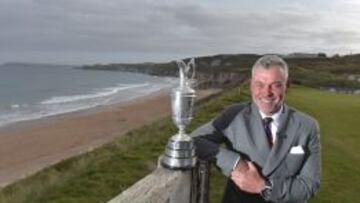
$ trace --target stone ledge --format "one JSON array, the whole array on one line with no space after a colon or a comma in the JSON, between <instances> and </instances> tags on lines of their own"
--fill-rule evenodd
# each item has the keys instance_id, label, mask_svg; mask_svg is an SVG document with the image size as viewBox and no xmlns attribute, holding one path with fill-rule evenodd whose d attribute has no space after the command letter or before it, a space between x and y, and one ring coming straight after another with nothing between
<instances>
[{"instance_id":1,"label":"stone ledge","mask_svg":"<svg viewBox=\"0 0 360 203\"><path fill-rule=\"evenodd\" d=\"M108 202L109 203L130 203L128 202L137 203L185 203L190 202L191 184L191 177L192 173L191 170L187 171L175 171L166 169L162 167L159 167L149 175L142 179L126 190Z\"/></svg>"}]
</instances>

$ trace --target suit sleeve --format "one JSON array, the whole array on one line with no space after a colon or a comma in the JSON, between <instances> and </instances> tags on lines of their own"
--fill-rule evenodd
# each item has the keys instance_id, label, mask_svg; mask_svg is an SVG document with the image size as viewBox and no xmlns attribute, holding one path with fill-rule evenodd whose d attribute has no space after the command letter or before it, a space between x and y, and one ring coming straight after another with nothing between
<instances>
[{"instance_id":1,"label":"suit sleeve","mask_svg":"<svg viewBox=\"0 0 360 203\"><path fill-rule=\"evenodd\" d=\"M229 176L236 162L240 159L240 155L232 149L232 144L223 133L224 129L228 126L236 115L240 110L241 106L237 105L227 109L223 112L218 117L195 130L191 135L193 137L196 149L196 153L199 159L215 162L216 164L221 170L224 175Z\"/></svg>"},{"instance_id":2,"label":"suit sleeve","mask_svg":"<svg viewBox=\"0 0 360 203\"><path fill-rule=\"evenodd\" d=\"M269 201L278 202L303 202L313 196L320 185L321 167L321 154L320 137L319 128L317 122L314 122L313 127L310 134L310 138L307 144L308 154L309 154L304 163L298 175L291 177L283 177L271 179L273 182L273 187L272 191L265 199Z\"/></svg>"}]
</instances>

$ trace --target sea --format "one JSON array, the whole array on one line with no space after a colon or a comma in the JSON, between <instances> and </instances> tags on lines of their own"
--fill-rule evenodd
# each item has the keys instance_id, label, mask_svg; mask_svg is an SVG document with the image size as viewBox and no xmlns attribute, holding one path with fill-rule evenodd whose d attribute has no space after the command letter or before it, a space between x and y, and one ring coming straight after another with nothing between
<instances>
[{"instance_id":1,"label":"sea","mask_svg":"<svg viewBox=\"0 0 360 203\"><path fill-rule=\"evenodd\" d=\"M30 120L92 108L128 101L157 92L164 89L168 89L176 85L174 78L152 76L143 74L114 71L88 70L82 69L72 66L12 63L0 65L0 127L22 121Z\"/></svg>"}]
</instances>

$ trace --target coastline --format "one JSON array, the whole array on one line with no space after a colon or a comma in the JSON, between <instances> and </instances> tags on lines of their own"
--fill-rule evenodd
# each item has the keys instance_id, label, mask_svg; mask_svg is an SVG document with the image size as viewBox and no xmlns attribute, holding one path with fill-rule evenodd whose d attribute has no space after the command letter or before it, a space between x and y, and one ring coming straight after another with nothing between
<instances>
[{"instance_id":1,"label":"coastline","mask_svg":"<svg viewBox=\"0 0 360 203\"><path fill-rule=\"evenodd\" d=\"M101 106L85 110L53 116L31 121L27 121L21 122L0 128L0 188L32 174L48 166L56 163L68 158L84 153L109 142L115 138L135 129L170 115L170 102L169 89L164 89L155 93L124 102L105 106ZM199 92L198 100L218 92L220 90L203 90Z\"/></svg>"}]
</instances>

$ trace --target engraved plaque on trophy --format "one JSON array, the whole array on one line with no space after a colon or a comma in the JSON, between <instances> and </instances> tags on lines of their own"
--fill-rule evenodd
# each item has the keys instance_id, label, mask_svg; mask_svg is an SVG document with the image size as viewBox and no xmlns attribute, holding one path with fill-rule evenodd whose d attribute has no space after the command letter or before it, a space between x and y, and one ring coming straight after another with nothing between
<instances>
[{"instance_id":1,"label":"engraved plaque on trophy","mask_svg":"<svg viewBox=\"0 0 360 203\"><path fill-rule=\"evenodd\" d=\"M171 95L172 119L174 123L178 129L178 133L172 136L169 140L166 147L165 152L162 158L161 163L164 167L172 169L189 169L195 166L196 160L193 142L191 138L186 134L185 129L190 122L192 118L192 111L195 95L195 90L191 87L194 81L195 69L195 63L193 58L187 64L183 61L178 61L180 83L178 87L173 89Z\"/></svg>"}]
</instances>

